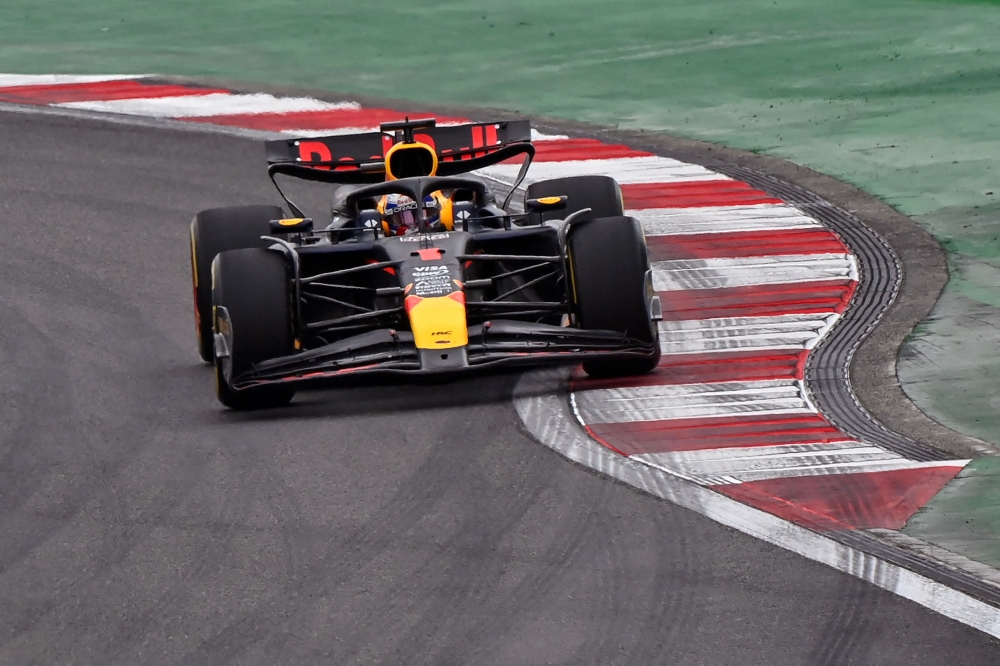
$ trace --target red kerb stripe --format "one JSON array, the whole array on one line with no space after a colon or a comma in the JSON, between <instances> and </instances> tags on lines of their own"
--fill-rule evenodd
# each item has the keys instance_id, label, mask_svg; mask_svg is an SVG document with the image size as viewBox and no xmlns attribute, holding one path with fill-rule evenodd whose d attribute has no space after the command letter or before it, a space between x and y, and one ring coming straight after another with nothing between
<instances>
[{"instance_id":1,"label":"red kerb stripe","mask_svg":"<svg viewBox=\"0 0 1000 666\"><path fill-rule=\"evenodd\" d=\"M668 452L743 447L768 446L786 444L844 441L850 438L843 434L818 414L798 414L785 416L765 415L747 415L707 418L597 424L586 426L593 436L608 447L625 455L633 455Z\"/></svg>"},{"instance_id":2,"label":"red kerb stripe","mask_svg":"<svg viewBox=\"0 0 1000 666\"><path fill-rule=\"evenodd\" d=\"M652 153L633 149L621 144L609 144L593 139L568 139L564 140L549 140L533 142L536 149L534 160L538 162L547 162L642 157L652 156Z\"/></svg>"},{"instance_id":3,"label":"red kerb stripe","mask_svg":"<svg viewBox=\"0 0 1000 666\"><path fill-rule=\"evenodd\" d=\"M588 379L581 369L573 378L570 390L577 391L599 389L732 381L752 381L774 379L801 379L807 351L744 351L665 355L656 369L648 374L633 377L606 379Z\"/></svg>"},{"instance_id":4,"label":"red kerb stripe","mask_svg":"<svg viewBox=\"0 0 1000 666\"><path fill-rule=\"evenodd\" d=\"M103 101L129 99L203 95L215 93L229 93L225 89L172 85L162 85L145 83L140 80L118 80L92 83L62 84L0 88L0 101L10 103L33 104L50 104L89 101Z\"/></svg>"},{"instance_id":5,"label":"red kerb stripe","mask_svg":"<svg viewBox=\"0 0 1000 666\"><path fill-rule=\"evenodd\" d=\"M621 185L626 209L673 208L742 205L771 204L783 203L781 199L776 198L741 181L729 180L708 180L665 183L625 184Z\"/></svg>"},{"instance_id":6,"label":"red kerb stripe","mask_svg":"<svg viewBox=\"0 0 1000 666\"><path fill-rule=\"evenodd\" d=\"M743 316L775 316L785 314L805 314L842 313L853 295L856 284L854 280L827 280L807 282L706 289L682 290L658 292L661 299L664 319L673 321L680 320Z\"/></svg>"},{"instance_id":7,"label":"red kerb stripe","mask_svg":"<svg viewBox=\"0 0 1000 666\"><path fill-rule=\"evenodd\" d=\"M835 234L824 229L794 229L787 230L740 232L667 236L647 236L647 242L651 261L691 259L832 253L847 253L847 249Z\"/></svg>"}]
</instances>

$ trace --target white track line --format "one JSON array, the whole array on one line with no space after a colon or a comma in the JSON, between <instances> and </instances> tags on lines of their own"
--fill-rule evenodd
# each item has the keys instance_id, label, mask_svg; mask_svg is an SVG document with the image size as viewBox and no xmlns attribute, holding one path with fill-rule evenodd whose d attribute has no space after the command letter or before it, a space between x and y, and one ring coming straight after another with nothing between
<instances>
[{"instance_id":1,"label":"white track line","mask_svg":"<svg viewBox=\"0 0 1000 666\"><path fill-rule=\"evenodd\" d=\"M75 84L96 83L108 81L129 80L146 78L147 75L79 75L57 74L32 75L16 74L0 74L0 88L10 87L64 85Z\"/></svg>"},{"instance_id":2,"label":"white track line","mask_svg":"<svg viewBox=\"0 0 1000 666\"><path fill-rule=\"evenodd\" d=\"M277 97L267 94L240 94L210 93L156 98L146 98L100 101L73 102L53 105L62 108L77 109L122 114L169 118L186 118L241 114L280 113L332 110L359 109L359 105L352 102L331 103L304 97Z\"/></svg>"},{"instance_id":3,"label":"white track line","mask_svg":"<svg viewBox=\"0 0 1000 666\"><path fill-rule=\"evenodd\" d=\"M816 413L806 399L800 382L788 379L772 380L664 385L582 390L573 392L570 398L582 422L588 424L625 423L693 418L720 417L748 414L756 415L771 414Z\"/></svg>"},{"instance_id":4,"label":"white track line","mask_svg":"<svg viewBox=\"0 0 1000 666\"><path fill-rule=\"evenodd\" d=\"M848 254L815 254L811 255L783 255L756 257L691 259L652 262L653 284L657 291L707 289L816 281L835 279L857 279L857 268L853 256Z\"/></svg>"},{"instance_id":5,"label":"white track line","mask_svg":"<svg viewBox=\"0 0 1000 666\"><path fill-rule=\"evenodd\" d=\"M687 208L626 209L625 214L637 218L642 224L646 234L650 236L786 230L810 228L821 229L825 228L817 221L805 215L795 207L785 204L761 204L757 205Z\"/></svg>"},{"instance_id":6,"label":"white track line","mask_svg":"<svg viewBox=\"0 0 1000 666\"><path fill-rule=\"evenodd\" d=\"M747 534L870 583L990 635L1000 638L1000 610L940 583L861 551L695 484L683 475L668 472L617 454L593 441L575 421L564 398L558 396L566 380L566 371L527 372L516 385L514 399L515 407L528 430L542 443L577 463Z\"/></svg>"},{"instance_id":7,"label":"white track line","mask_svg":"<svg viewBox=\"0 0 1000 666\"><path fill-rule=\"evenodd\" d=\"M836 322L841 315L815 315L792 314L769 317L735 317L695 320L663 321L659 323L659 336L663 355L684 354L737 350L791 349L800 350L813 348Z\"/></svg>"},{"instance_id":8,"label":"white track line","mask_svg":"<svg viewBox=\"0 0 1000 666\"><path fill-rule=\"evenodd\" d=\"M605 175L613 177L621 184L711 180L728 180L728 178L703 167L689 164L668 158L654 156L650 157L616 158L601 160L589 160L533 163L524 182L523 186L542 180L582 175ZM513 183L520 168L520 164L499 164L479 170L481 174L504 182Z\"/></svg>"}]
</instances>

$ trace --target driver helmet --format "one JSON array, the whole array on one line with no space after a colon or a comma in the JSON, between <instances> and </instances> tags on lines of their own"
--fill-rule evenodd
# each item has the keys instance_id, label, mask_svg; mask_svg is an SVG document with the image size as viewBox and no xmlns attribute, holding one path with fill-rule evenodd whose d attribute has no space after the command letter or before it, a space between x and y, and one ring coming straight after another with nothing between
<instances>
[{"instance_id":1,"label":"driver helmet","mask_svg":"<svg viewBox=\"0 0 1000 666\"><path fill-rule=\"evenodd\" d=\"M383 230L387 236L400 236L419 231L419 212L413 200L405 195L395 194L384 195L378 206L383 218ZM423 207L425 211L428 229L434 229L439 226L440 218L440 208L437 200L433 195L428 195L424 198Z\"/></svg>"}]
</instances>

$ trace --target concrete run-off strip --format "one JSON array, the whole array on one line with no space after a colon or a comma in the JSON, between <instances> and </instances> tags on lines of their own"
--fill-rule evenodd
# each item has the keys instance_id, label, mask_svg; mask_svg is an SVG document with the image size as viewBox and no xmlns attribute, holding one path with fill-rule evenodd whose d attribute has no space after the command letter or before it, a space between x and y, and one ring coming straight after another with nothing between
<instances>
[{"instance_id":1,"label":"concrete run-off strip","mask_svg":"<svg viewBox=\"0 0 1000 666\"><path fill-rule=\"evenodd\" d=\"M860 530L897 530L969 461L946 453L982 454L983 446L921 423L941 449L937 451L885 430L885 436L865 434L871 419L858 402L840 405L826 394L841 394L854 401L846 372L861 336L846 347L835 342L823 347L822 338L830 332L868 331L880 317L893 324L892 312L910 296L893 251L851 214L831 215L816 196L747 171L745 182L725 174L746 166L721 162L704 146L701 160L658 155L630 142L630 146L552 132L538 134L542 177L610 173L622 180L627 210L645 225L653 256L654 284L665 304L664 364L648 377L612 382L572 378L568 403L577 430L586 429L590 446L649 467L696 488L709 489L811 531L832 534L853 552L883 548ZM144 79L93 80L2 78L1 98L65 113L96 112L122 117L167 118L191 123L190 127L254 125L268 117L273 132L299 127L303 120L326 121L330 133L366 126L374 115L392 115L392 109L359 102L263 92L233 93L226 89ZM967 572L956 573L924 558L917 567L924 585L949 585L972 599L994 601L992 588ZM862 576L957 619L968 622L961 605L939 606L918 594ZM543 442L565 452L548 434L522 396L519 408L529 427ZM513 169L502 164L481 174L500 185L513 181ZM809 547L803 554L857 574ZM907 558L882 552L879 561L897 567ZM453 119L485 113L467 110L444 110ZM536 399L558 401L558 386ZM991 619L971 625L995 634ZM579 133L579 128L556 127L555 132ZM792 541L773 541L802 553ZM681 143L675 147L691 151L698 147ZM859 233L875 243L859 243Z\"/></svg>"}]
</instances>

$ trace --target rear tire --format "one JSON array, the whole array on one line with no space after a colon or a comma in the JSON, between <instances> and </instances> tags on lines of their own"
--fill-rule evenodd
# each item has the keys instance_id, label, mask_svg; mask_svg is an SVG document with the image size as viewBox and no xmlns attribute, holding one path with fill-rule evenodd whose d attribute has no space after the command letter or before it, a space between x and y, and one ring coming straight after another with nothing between
<instances>
[{"instance_id":1,"label":"rear tire","mask_svg":"<svg viewBox=\"0 0 1000 666\"><path fill-rule=\"evenodd\" d=\"M623 216L623 201L620 187L614 179L608 176L593 175L567 177L536 182L529 185L524 198L531 199L564 195L568 197L566 209L544 213L543 220L564 219L574 212L587 208L593 210L576 219L586 220L607 217Z\"/></svg>"},{"instance_id":2,"label":"rear tire","mask_svg":"<svg viewBox=\"0 0 1000 666\"><path fill-rule=\"evenodd\" d=\"M217 397L224 406L237 410L261 409L286 405L296 392L290 386L271 385L234 390L229 380L249 371L254 363L290 354L293 349L293 341L286 259L278 252L257 248L226 251L217 255L212 264L212 302L216 309L212 332L221 332L219 308L225 308L228 318L229 358L215 358Z\"/></svg>"},{"instance_id":3,"label":"rear tire","mask_svg":"<svg viewBox=\"0 0 1000 666\"><path fill-rule=\"evenodd\" d=\"M199 353L202 359L210 364L213 360L212 310L211 266L215 256L224 251L255 247L265 247L260 237L270 232L269 221L283 217L282 208L275 206L259 205L210 209L199 212L190 225L192 278Z\"/></svg>"},{"instance_id":4,"label":"rear tire","mask_svg":"<svg viewBox=\"0 0 1000 666\"><path fill-rule=\"evenodd\" d=\"M594 360L583 363L584 371L593 378L644 374L653 370L659 362L660 348L656 323L650 319L649 304L652 288L646 277L649 265L644 237L640 223L632 217L617 216L597 219L572 225L567 242L571 274L571 288L577 325L582 329L618 331L653 347L649 357L624 360Z\"/></svg>"}]
</instances>

